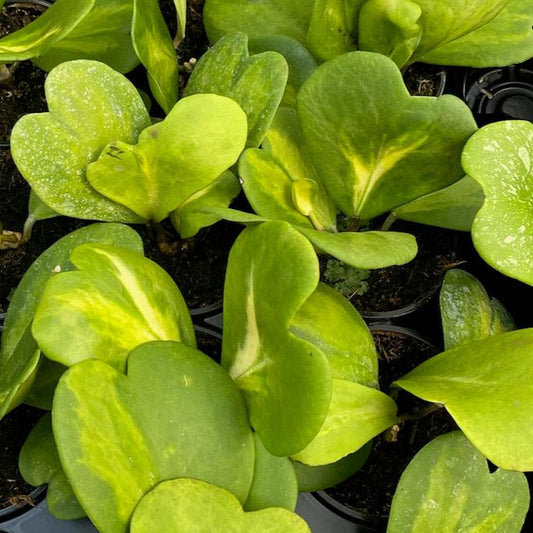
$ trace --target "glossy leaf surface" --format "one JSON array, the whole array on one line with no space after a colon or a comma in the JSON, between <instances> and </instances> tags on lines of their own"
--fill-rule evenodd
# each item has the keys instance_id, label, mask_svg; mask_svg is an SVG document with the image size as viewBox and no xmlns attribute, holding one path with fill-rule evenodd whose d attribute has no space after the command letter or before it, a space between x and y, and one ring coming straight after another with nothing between
<instances>
[{"instance_id":1,"label":"glossy leaf surface","mask_svg":"<svg viewBox=\"0 0 533 533\"><path fill-rule=\"evenodd\" d=\"M533 374L530 362L533 355L533 329L524 329L497 335L448 350L428 360L394 383L398 386L427 401L443 404L468 438L488 459L501 468L524 471L533 469Z\"/></svg>"},{"instance_id":2,"label":"glossy leaf surface","mask_svg":"<svg viewBox=\"0 0 533 533\"><path fill-rule=\"evenodd\" d=\"M180 292L170 276L160 267L140 254L120 247L93 244L80 246L73 251L69 259L79 270L59 274L48 282L36 312L32 328L36 341L49 358L68 366L89 358L96 358L106 362L120 371L124 371L128 353L139 344L154 340L177 340L192 346L196 343L190 315Z\"/></svg>"},{"instance_id":3,"label":"glossy leaf surface","mask_svg":"<svg viewBox=\"0 0 533 533\"><path fill-rule=\"evenodd\" d=\"M485 201L475 217L472 228L472 236L476 249L486 262L504 274L529 284L533 285L533 209L530 204L533 193L533 125L525 121L502 121L485 126L470 139L464 149L462 160L465 171L482 186L485 197Z\"/></svg>"},{"instance_id":4,"label":"glossy leaf surface","mask_svg":"<svg viewBox=\"0 0 533 533\"><path fill-rule=\"evenodd\" d=\"M310 533L310 529L302 518L286 509L270 508L252 512L243 512L238 500L229 492L220 488L195 479L182 478L163 482L144 497L135 510L132 520L131 533L150 533L156 529L160 533L167 533L197 531L223 531L227 533L238 533L248 531L256 533Z\"/></svg>"},{"instance_id":5,"label":"glossy leaf surface","mask_svg":"<svg viewBox=\"0 0 533 533\"><path fill-rule=\"evenodd\" d=\"M446 533L462 532L467 533L498 532L520 533L529 504L529 488L524 474L499 469L491 473L485 459L460 432L452 432L436 438L423 448L410 463L402 475L393 499L387 533L424 533L431 531Z\"/></svg>"},{"instance_id":6,"label":"glossy leaf surface","mask_svg":"<svg viewBox=\"0 0 533 533\"><path fill-rule=\"evenodd\" d=\"M50 207L61 214L75 217L108 221L137 222L142 220L130 210L98 193L87 183L85 172L88 164L97 159L102 151L110 141L134 143L142 130L151 124L140 94L128 80L104 64L86 60L79 60L59 65L47 78L45 88L49 112L25 115L16 123L11 136L11 147L14 160L21 173L42 200Z\"/></svg>"},{"instance_id":7,"label":"glossy leaf surface","mask_svg":"<svg viewBox=\"0 0 533 533\"><path fill-rule=\"evenodd\" d=\"M205 355L181 343L171 342L150 342L134 350L128 359L128 376L123 375L99 360L83 361L66 372L59 383L54 400L53 427L61 462L81 503L97 528L103 531L126 532L135 507L145 494L163 480L191 476L229 490L242 502L246 499L253 475L254 452L252 436L244 403L237 387L222 368Z\"/></svg>"}]
</instances>

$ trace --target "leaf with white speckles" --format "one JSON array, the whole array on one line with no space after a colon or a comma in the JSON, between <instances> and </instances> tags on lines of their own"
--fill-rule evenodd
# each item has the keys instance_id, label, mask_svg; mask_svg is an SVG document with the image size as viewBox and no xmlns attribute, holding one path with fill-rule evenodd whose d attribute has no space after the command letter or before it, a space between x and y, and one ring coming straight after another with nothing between
<instances>
[{"instance_id":1,"label":"leaf with white speckles","mask_svg":"<svg viewBox=\"0 0 533 533\"><path fill-rule=\"evenodd\" d=\"M50 72L45 84L49 112L25 115L16 123L11 136L11 147L14 160L21 173L42 200L51 208L61 214L81 218L106 221L141 222L141 218L129 209L101 195L87 182L85 173L88 164L96 160L108 143L112 141L135 143L140 132L150 125L150 119L141 97L133 85L123 76L102 63L86 60L79 60L61 64Z\"/></svg>"},{"instance_id":2,"label":"leaf with white speckles","mask_svg":"<svg viewBox=\"0 0 533 533\"><path fill-rule=\"evenodd\" d=\"M202 353L182 343L169 341L144 343L129 355L127 377L99 360L86 360L74 366L63 375L57 387L52 417L53 429L61 463L80 502L99 531L122 533L129 531L129 521L136 505L146 493L163 480L189 476L218 486L232 493L241 503L245 501L252 481L254 466L254 445L244 402L238 389L223 368Z\"/></svg>"},{"instance_id":3,"label":"leaf with white speckles","mask_svg":"<svg viewBox=\"0 0 533 533\"><path fill-rule=\"evenodd\" d=\"M425 533L432 531L443 533L520 533L529 504L529 488L524 474L499 469L491 473L485 459L460 432L452 432L436 438L423 448L410 463L402 475L393 499L387 533Z\"/></svg>"},{"instance_id":4,"label":"leaf with white speckles","mask_svg":"<svg viewBox=\"0 0 533 533\"><path fill-rule=\"evenodd\" d=\"M482 340L457 346L429 359L394 383L396 385L429 402L442 403L471 442L491 461L499 467L512 470L529 471L533 469L533 367L531 363L533 356L533 327L494 335Z\"/></svg>"},{"instance_id":5,"label":"leaf with white speckles","mask_svg":"<svg viewBox=\"0 0 533 533\"><path fill-rule=\"evenodd\" d=\"M482 186L485 196L485 202L475 217L472 227L472 237L477 251L490 265L506 275L533 285L533 124L525 121L503 121L487 125L472 136L465 146L462 157L463 166L466 172Z\"/></svg>"}]
</instances>

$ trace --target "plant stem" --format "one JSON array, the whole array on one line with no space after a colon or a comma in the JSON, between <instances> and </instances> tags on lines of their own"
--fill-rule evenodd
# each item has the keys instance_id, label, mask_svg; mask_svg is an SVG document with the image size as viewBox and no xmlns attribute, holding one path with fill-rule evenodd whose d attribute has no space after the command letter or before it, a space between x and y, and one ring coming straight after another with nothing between
<instances>
[{"instance_id":1,"label":"plant stem","mask_svg":"<svg viewBox=\"0 0 533 533\"><path fill-rule=\"evenodd\" d=\"M381 229L381 231L389 231L392 225L398 218L393 212L390 212L388 216L384 222L383 223Z\"/></svg>"},{"instance_id":2,"label":"plant stem","mask_svg":"<svg viewBox=\"0 0 533 533\"><path fill-rule=\"evenodd\" d=\"M398 415L398 419L401 423L410 420L418 420L444 407L444 405L440 403L433 403L426 406L426 407L415 412L409 413L405 413Z\"/></svg>"}]
</instances>

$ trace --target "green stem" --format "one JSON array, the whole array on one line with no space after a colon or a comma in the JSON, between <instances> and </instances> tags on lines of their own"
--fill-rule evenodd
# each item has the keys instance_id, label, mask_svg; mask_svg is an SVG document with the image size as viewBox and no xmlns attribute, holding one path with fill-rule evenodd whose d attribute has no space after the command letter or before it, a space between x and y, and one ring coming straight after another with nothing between
<instances>
[{"instance_id":1,"label":"green stem","mask_svg":"<svg viewBox=\"0 0 533 533\"><path fill-rule=\"evenodd\" d=\"M381 231L389 231L391 227L396 220L398 220L398 217L392 212L390 212L388 216L384 222L383 223L381 229Z\"/></svg>"}]
</instances>

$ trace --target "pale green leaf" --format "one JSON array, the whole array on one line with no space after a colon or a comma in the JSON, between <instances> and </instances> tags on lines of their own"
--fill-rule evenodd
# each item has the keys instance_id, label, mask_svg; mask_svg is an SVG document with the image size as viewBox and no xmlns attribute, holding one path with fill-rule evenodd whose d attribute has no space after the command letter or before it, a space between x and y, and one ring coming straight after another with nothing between
<instances>
[{"instance_id":1,"label":"pale green leaf","mask_svg":"<svg viewBox=\"0 0 533 533\"><path fill-rule=\"evenodd\" d=\"M37 372L34 382L28 394L24 399L24 403L46 410L51 410L52 406L53 398L57 384L61 376L67 367L49 359L45 356L40 358L39 366Z\"/></svg>"},{"instance_id":2,"label":"pale green leaf","mask_svg":"<svg viewBox=\"0 0 533 533\"><path fill-rule=\"evenodd\" d=\"M334 463L326 465L312 467L294 460L294 466L298 482L298 490L301 492L312 492L332 487L340 483L359 471L366 461L371 451L371 443L368 443L357 451Z\"/></svg>"},{"instance_id":3,"label":"pale green leaf","mask_svg":"<svg viewBox=\"0 0 533 533\"><path fill-rule=\"evenodd\" d=\"M195 236L199 230L215 223L221 219L220 216L202 211L211 207L222 208L227 208L230 203L241 191L241 187L237 178L232 172L228 170L222 174L213 182L194 194L183 203L179 208L172 212L170 216L172 223L182 238L187 238Z\"/></svg>"},{"instance_id":4,"label":"pale green leaf","mask_svg":"<svg viewBox=\"0 0 533 533\"><path fill-rule=\"evenodd\" d=\"M46 499L48 508L53 515L63 520L74 520L84 517L85 513L79 504L66 477L61 465L57 451L52 430L51 415L46 413L31 431L22 448L19 457L19 470L25 481L34 486L48 484Z\"/></svg>"},{"instance_id":5,"label":"pale green leaf","mask_svg":"<svg viewBox=\"0 0 533 533\"><path fill-rule=\"evenodd\" d=\"M368 0L362 6L359 17L359 37L358 41L359 49L378 53L388 56L400 67L404 66L409 60L419 43L422 36L422 28L418 23L422 10L418 3L410 0Z\"/></svg>"},{"instance_id":6,"label":"pale green leaf","mask_svg":"<svg viewBox=\"0 0 533 533\"><path fill-rule=\"evenodd\" d=\"M359 449L365 444L385 430L397 423L396 413L398 407L390 397L376 389L341 379L333 379L333 389L331 402L327 416L319 433L306 448L291 457L294 459L311 466L323 465L335 462Z\"/></svg>"},{"instance_id":7,"label":"pale green leaf","mask_svg":"<svg viewBox=\"0 0 533 533\"><path fill-rule=\"evenodd\" d=\"M125 73L130 71L139 63L131 43L131 30L133 11L133 0L95 0L93 8L75 27L72 31L46 49L44 54L33 60L39 67L48 71L62 62L78 59L86 59L97 60L105 63L118 72Z\"/></svg>"},{"instance_id":8,"label":"pale green leaf","mask_svg":"<svg viewBox=\"0 0 533 533\"><path fill-rule=\"evenodd\" d=\"M103 150L99 159L87 167L87 178L94 189L109 198L129 208L145 220L161 221L195 193L211 184L226 170L236 162L245 145L247 129L245 114L235 102L228 98L212 94L198 94L180 100L165 119L147 128L140 135L136 145L128 142L113 141Z\"/></svg>"},{"instance_id":9,"label":"pale green leaf","mask_svg":"<svg viewBox=\"0 0 533 533\"><path fill-rule=\"evenodd\" d=\"M248 36L243 33L234 33L223 37L206 53L199 60L190 77L183 95L188 96L200 93L212 93L231 98L240 105L246 114L248 122L248 131L247 146L256 147L260 145L273 119L284 93L288 75L288 66L282 55L276 52L269 51L249 57L248 48Z\"/></svg>"},{"instance_id":10,"label":"pale green leaf","mask_svg":"<svg viewBox=\"0 0 533 533\"><path fill-rule=\"evenodd\" d=\"M318 261L310 243L287 223L275 221L246 228L239 236L230 253L226 278L224 300L224 333L222 353L222 363L241 390L246 400L251 423L267 449L274 455L285 456L296 453L306 446L319 431L327 412L331 395L331 375L328 360L322 352L308 341L300 339L290 332L290 326L295 314L316 288L319 280Z\"/></svg>"},{"instance_id":11,"label":"pale green leaf","mask_svg":"<svg viewBox=\"0 0 533 533\"><path fill-rule=\"evenodd\" d=\"M96 192L86 180L85 172L88 164L96 160L108 143L113 140L129 143L136 142L138 136L143 129L150 125L150 120L139 93L129 81L106 65L94 61L80 60L61 64L50 73L45 84L46 96L50 112L24 115L16 124L11 134L11 147L14 160L19 170L41 199L51 208L61 214L75 217L108 221L139 222L140 218L131 211Z\"/></svg>"},{"instance_id":12,"label":"pale green leaf","mask_svg":"<svg viewBox=\"0 0 533 533\"><path fill-rule=\"evenodd\" d=\"M490 329L491 336L516 329L516 325L513 318L505 307L495 298L491 298L491 303L492 317Z\"/></svg>"},{"instance_id":13,"label":"pale green leaf","mask_svg":"<svg viewBox=\"0 0 533 533\"><path fill-rule=\"evenodd\" d=\"M271 455L264 446L256 433L254 433L255 454L254 475L249 493L243 507L245 511L255 511L269 507L281 507L294 512L296 506L298 494L298 485L293 462L287 457L278 457Z\"/></svg>"},{"instance_id":14,"label":"pale green leaf","mask_svg":"<svg viewBox=\"0 0 533 533\"><path fill-rule=\"evenodd\" d=\"M464 102L451 95L437 97L415 97L409 95L399 70L390 58L369 52L351 52L338 57L320 66L303 85L298 96L297 109L304 137L311 157L327 190L343 213L348 216L358 216L364 220L372 218L418 197L451 184L464 176L460 163L460 155L464 144L477 127L470 111Z\"/></svg>"},{"instance_id":15,"label":"pale green leaf","mask_svg":"<svg viewBox=\"0 0 533 533\"><path fill-rule=\"evenodd\" d=\"M129 356L127 377L98 360L86 360L70 368L61 379L54 399L53 428L61 462L77 496L90 518L99 530L125 533L136 505L146 493L163 480L192 476L230 491L242 502L246 499L253 475L254 453L252 436L243 400L236 386L224 370L207 356L181 343L167 341L147 343L135 349Z\"/></svg>"},{"instance_id":16,"label":"pale green leaf","mask_svg":"<svg viewBox=\"0 0 533 533\"><path fill-rule=\"evenodd\" d=\"M310 533L310 529L302 518L288 510L274 507L252 512L244 512L236 499L231 493L216 486L194 479L183 478L163 482L144 497L136 508L132 518L131 533L175 533L179 531L184 533L206 531L218 531L226 533L252 532L257 533Z\"/></svg>"},{"instance_id":17,"label":"pale green leaf","mask_svg":"<svg viewBox=\"0 0 533 533\"><path fill-rule=\"evenodd\" d=\"M59 271L70 270L74 268L68 259L74 248L84 243L93 242L119 245L142 254L142 241L135 231L126 226L118 224L94 224L75 231L62 238L42 254L29 268L23 277L13 295L6 315L0 351L0 417L20 403L27 393L39 361L39 352L30 330L37 306L40 301L47 281Z\"/></svg>"},{"instance_id":18,"label":"pale green leaf","mask_svg":"<svg viewBox=\"0 0 533 533\"><path fill-rule=\"evenodd\" d=\"M421 22L423 33L421 43L412 60L436 64L481 67L505 66L527 60L533 56L533 3L522 0L496 0L489 2L485 0L417 0L423 11Z\"/></svg>"},{"instance_id":19,"label":"pale green leaf","mask_svg":"<svg viewBox=\"0 0 533 533\"><path fill-rule=\"evenodd\" d=\"M452 432L436 438L423 448L410 463L402 475L393 499L387 533L426 533L430 531L441 533L520 533L530 501L527 479L524 474L499 469L491 473L485 459L460 432Z\"/></svg>"},{"instance_id":20,"label":"pale green leaf","mask_svg":"<svg viewBox=\"0 0 533 533\"><path fill-rule=\"evenodd\" d=\"M474 220L472 227L472 236L476 249L485 261L504 274L532 285L533 281L533 210L531 206L533 191L533 124L526 121L504 121L487 125L473 135L466 145L463 154L462 160L465 172L480 184L483 189L485 200Z\"/></svg>"},{"instance_id":21,"label":"pale green leaf","mask_svg":"<svg viewBox=\"0 0 533 533\"><path fill-rule=\"evenodd\" d=\"M171 37L162 14L157 0L133 0L132 43L137 56L146 69L151 90L154 97L164 111L168 114L178 99L178 66L177 57Z\"/></svg>"},{"instance_id":22,"label":"pale green leaf","mask_svg":"<svg viewBox=\"0 0 533 533\"><path fill-rule=\"evenodd\" d=\"M346 52L356 49L359 12L366 0L315 0L313 7L307 38L308 47L315 57L321 61L326 61Z\"/></svg>"},{"instance_id":23,"label":"pale green leaf","mask_svg":"<svg viewBox=\"0 0 533 533\"><path fill-rule=\"evenodd\" d=\"M314 0L269 0L258 2L254 0L206 0L203 12L203 21L209 40L213 43L226 34L238 31L247 33L250 38L254 38L275 35L283 35L296 40L305 46L307 32L313 7Z\"/></svg>"},{"instance_id":24,"label":"pale green leaf","mask_svg":"<svg viewBox=\"0 0 533 533\"><path fill-rule=\"evenodd\" d=\"M528 471L533 469L533 368L530 361L533 356L533 329L524 329L495 335L484 340L462 345L442 353L428 360L397 381L396 385L429 402L442 403L471 442L491 461L499 467L511 470Z\"/></svg>"},{"instance_id":25,"label":"pale green leaf","mask_svg":"<svg viewBox=\"0 0 533 533\"><path fill-rule=\"evenodd\" d=\"M161 267L138 253L119 247L106 245L89 244L76 247L69 259L79 270L60 274L49 280L42 296L33 321L32 332L39 346L49 358L68 366L89 358L97 358L124 372L128 353L138 345L153 340L177 340L195 347L195 339L191 318L182 295L170 276Z\"/></svg>"},{"instance_id":26,"label":"pale green leaf","mask_svg":"<svg viewBox=\"0 0 533 533\"><path fill-rule=\"evenodd\" d=\"M88 0L84 2L77 0L58 0L49 7L35 20L19 30L0 39L0 64L10 62L35 58L43 53L54 43L65 37L87 14L94 6L96 0Z\"/></svg>"},{"instance_id":27,"label":"pale green leaf","mask_svg":"<svg viewBox=\"0 0 533 533\"><path fill-rule=\"evenodd\" d=\"M185 37L186 29L187 0L174 0L174 4L176 9L177 21L177 31L175 36L173 40L174 45L177 49L177 47Z\"/></svg>"},{"instance_id":28,"label":"pale green leaf","mask_svg":"<svg viewBox=\"0 0 533 533\"><path fill-rule=\"evenodd\" d=\"M470 231L476 214L482 205L484 199L483 190L477 182L467 175L454 184L421 197L394 209L393 212L396 217L406 220L460 231Z\"/></svg>"}]
</instances>

